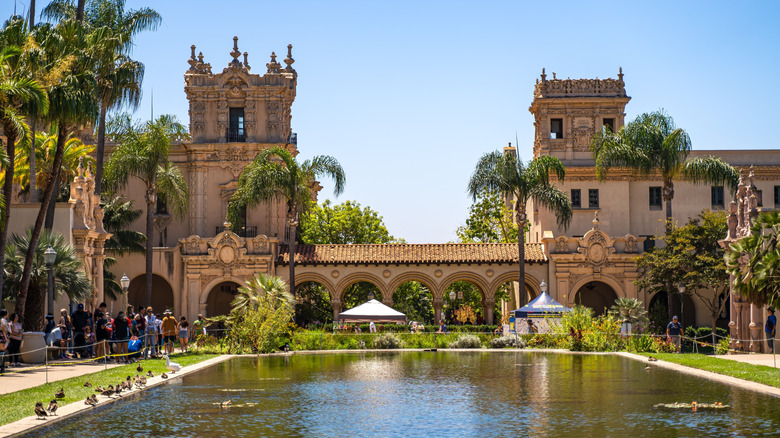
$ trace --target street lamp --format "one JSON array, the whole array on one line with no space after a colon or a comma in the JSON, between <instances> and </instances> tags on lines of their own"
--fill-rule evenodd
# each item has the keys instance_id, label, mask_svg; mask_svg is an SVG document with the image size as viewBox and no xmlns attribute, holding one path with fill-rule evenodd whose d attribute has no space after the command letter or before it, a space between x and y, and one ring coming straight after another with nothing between
<instances>
[{"instance_id":1,"label":"street lamp","mask_svg":"<svg viewBox=\"0 0 780 438\"><path fill-rule=\"evenodd\" d=\"M543 279L540 285L540 288L542 292L542 293L546 293L548 288L548 286L547 284Z\"/></svg>"},{"instance_id":2,"label":"street lamp","mask_svg":"<svg viewBox=\"0 0 780 438\"><path fill-rule=\"evenodd\" d=\"M683 325L684 323L684 317L683 313L684 299L683 295L686 290L686 286L681 280L678 284L677 288L680 295L680 321Z\"/></svg>"},{"instance_id":3,"label":"street lamp","mask_svg":"<svg viewBox=\"0 0 780 438\"><path fill-rule=\"evenodd\" d=\"M449 298L453 303L456 297L456 293L455 291L451 291L449 294Z\"/></svg>"},{"instance_id":4,"label":"street lamp","mask_svg":"<svg viewBox=\"0 0 780 438\"><path fill-rule=\"evenodd\" d=\"M48 313L54 315L54 274L53 269L56 258L56 252L50 245L44 253L44 260L46 265L48 269L48 298L47 303L48 309Z\"/></svg>"},{"instance_id":5,"label":"street lamp","mask_svg":"<svg viewBox=\"0 0 780 438\"><path fill-rule=\"evenodd\" d=\"M120 310L124 310L126 308L127 304L127 296L130 283L130 281L129 277L128 277L125 272L120 280L120 284L123 290L123 304Z\"/></svg>"}]
</instances>

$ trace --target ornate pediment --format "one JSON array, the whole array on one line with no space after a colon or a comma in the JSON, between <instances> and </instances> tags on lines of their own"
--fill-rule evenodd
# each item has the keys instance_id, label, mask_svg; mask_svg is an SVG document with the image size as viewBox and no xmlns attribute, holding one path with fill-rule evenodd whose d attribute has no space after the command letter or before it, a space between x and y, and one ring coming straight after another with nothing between
<instances>
[{"instance_id":1,"label":"ornate pediment","mask_svg":"<svg viewBox=\"0 0 780 438\"><path fill-rule=\"evenodd\" d=\"M598 212L596 212L593 222L593 228L584 235L579 241L578 252L586 257L586 263L592 266L594 272L600 272L601 268L606 264L608 257L616 252L614 245L614 240L607 234L599 229L599 225Z\"/></svg>"}]
</instances>

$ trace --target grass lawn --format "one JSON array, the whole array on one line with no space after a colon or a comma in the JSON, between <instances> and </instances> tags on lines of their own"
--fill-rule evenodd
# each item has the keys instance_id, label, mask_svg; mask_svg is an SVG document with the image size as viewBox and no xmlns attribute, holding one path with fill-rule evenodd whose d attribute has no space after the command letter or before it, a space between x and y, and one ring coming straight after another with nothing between
<instances>
[{"instance_id":1,"label":"grass lawn","mask_svg":"<svg viewBox=\"0 0 780 438\"><path fill-rule=\"evenodd\" d=\"M164 359L150 359L131 364L122 366L82 376L49 383L8 394L0 395L0 424L6 424L34 414L33 409L35 402L40 401L46 406L50 400L54 399L54 393L64 387L65 398L57 401L62 406L75 402L83 403L84 398L96 392L93 390L99 385L106 387L110 384L115 386L126 379L128 375L135 376L137 373L136 369L139 363L143 366L144 373L150 370L157 376L163 372L167 372ZM172 356L172 360L183 366L194 364L215 357L215 355L207 354L187 354ZM88 380L94 387L83 387Z\"/></svg>"},{"instance_id":2,"label":"grass lawn","mask_svg":"<svg viewBox=\"0 0 780 438\"><path fill-rule=\"evenodd\" d=\"M776 368L760 365L756 365L739 362L701 354L643 353L639 353L644 356L652 356L662 360L712 372L780 388L780 368Z\"/></svg>"}]
</instances>

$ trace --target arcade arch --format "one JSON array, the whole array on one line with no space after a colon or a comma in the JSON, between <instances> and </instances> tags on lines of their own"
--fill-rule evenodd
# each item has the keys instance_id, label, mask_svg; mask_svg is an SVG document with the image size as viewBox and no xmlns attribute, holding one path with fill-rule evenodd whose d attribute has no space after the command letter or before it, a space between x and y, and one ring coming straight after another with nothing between
<instances>
[{"instance_id":1,"label":"arcade arch","mask_svg":"<svg viewBox=\"0 0 780 438\"><path fill-rule=\"evenodd\" d=\"M206 302L206 313L208 316L227 315L231 309L231 303L237 294L240 286L239 284L233 281L223 281L210 289Z\"/></svg>"},{"instance_id":2,"label":"arcade arch","mask_svg":"<svg viewBox=\"0 0 780 438\"><path fill-rule=\"evenodd\" d=\"M595 315L601 315L607 312L616 301L618 296L614 289L609 285L603 282L594 280L585 283L578 289L575 295L575 303L591 308Z\"/></svg>"},{"instance_id":3,"label":"arcade arch","mask_svg":"<svg viewBox=\"0 0 780 438\"><path fill-rule=\"evenodd\" d=\"M174 296L172 287L165 278L156 274L152 275L152 295L151 303L146 303L145 273L132 279L128 289L128 305L132 305L134 310L137 310L138 306L143 305L147 307L151 305L155 313L161 314L167 309L171 309L176 314L177 309L174 308Z\"/></svg>"}]
</instances>

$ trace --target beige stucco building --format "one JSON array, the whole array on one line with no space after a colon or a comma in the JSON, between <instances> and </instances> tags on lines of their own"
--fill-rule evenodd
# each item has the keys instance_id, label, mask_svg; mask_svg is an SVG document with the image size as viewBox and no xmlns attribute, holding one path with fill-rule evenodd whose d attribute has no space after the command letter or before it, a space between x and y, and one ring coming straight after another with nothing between
<instances>
[{"instance_id":1,"label":"beige stucco building","mask_svg":"<svg viewBox=\"0 0 780 438\"><path fill-rule=\"evenodd\" d=\"M245 211L245 227L238 234L225 230L226 209L243 169L260 150L279 145L297 155L296 137L290 126L298 78L290 45L281 64L273 52L264 67L251 68L248 54L238 49L238 38L234 38L230 61L218 72L192 47L183 85L189 102L190 141L173 144L171 158L189 181L190 199L187 217L173 218L161 204L155 212L154 282L152 302L144 303L144 255L126 255L112 268L117 277L127 274L131 281L127 302L134 305L149 304L158 309L167 307L192 319L200 313L211 315L226 313L237 288L258 272L287 278L286 209L279 201ZM570 195L575 209L571 227L559 230L553 213L529 203L530 228L527 238L525 282L531 299L540 293L540 283L547 282L551 296L566 306L581 302L601 312L619 297L636 297L648 306L654 298L634 285L637 275L634 259L663 232L664 210L660 196L661 178L637 178L625 171L613 171L605 181L597 181L589 144L591 136L605 125L617 131L625 122L625 109L629 101L621 69L615 79L567 79L549 78L543 71L534 88L530 111L535 117L534 156L548 154L560 158L568 168L565 181L556 184ZM375 284L385 303L392 304L393 290L405 281L419 281L431 291L437 316L445 302L444 292L454 281L469 281L481 289L484 320L492 323L496 289L506 282L518 280L516 246L497 244L431 244L423 245L325 245L299 246L296 256L296 286L313 280L327 288L335 316L343 309L343 295L347 287L362 280ZM754 167L758 208L776 208L780 203L780 155L775 151L734 150L730 151L694 151L694 155L713 153L740 168ZM673 213L680 223L706 209L724 209L732 197L726 188L676 182ZM707 314L698 303L686 300L686 324L709 325ZM103 257L100 242L107 235L95 225L89 235L94 243L83 251L96 262ZM133 180L124 194L135 201L136 208L145 209L143 184ZM73 224L74 205L67 206L63 223ZM80 242L78 226L73 226L72 241ZM133 227L143 233L144 223L141 218ZM102 292L96 285L96 299L102 299ZM28 207L15 204L16 212Z\"/></svg>"}]
</instances>

